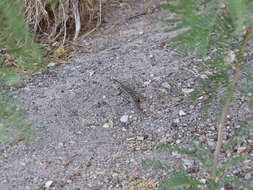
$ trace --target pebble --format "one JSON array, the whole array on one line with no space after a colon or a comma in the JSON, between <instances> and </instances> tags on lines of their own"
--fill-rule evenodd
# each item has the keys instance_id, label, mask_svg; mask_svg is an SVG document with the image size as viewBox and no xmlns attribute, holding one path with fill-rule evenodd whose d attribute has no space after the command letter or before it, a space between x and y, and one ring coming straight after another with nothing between
<instances>
[{"instance_id":1,"label":"pebble","mask_svg":"<svg viewBox=\"0 0 253 190\"><path fill-rule=\"evenodd\" d=\"M240 125L236 125L235 128L238 129L240 128Z\"/></svg>"},{"instance_id":2,"label":"pebble","mask_svg":"<svg viewBox=\"0 0 253 190\"><path fill-rule=\"evenodd\" d=\"M253 176L249 173L247 173L244 178L247 180L250 180L252 177Z\"/></svg>"},{"instance_id":3,"label":"pebble","mask_svg":"<svg viewBox=\"0 0 253 190\"><path fill-rule=\"evenodd\" d=\"M199 180L201 181L201 182L205 184L206 184L207 180L206 182L206 179L203 178Z\"/></svg>"},{"instance_id":4,"label":"pebble","mask_svg":"<svg viewBox=\"0 0 253 190\"><path fill-rule=\"evenodd\" d=\"M145 80L144 85L147 86L151 83L151 80L147 81L146 82Z\"/></svg>"},{"instance_id":5,"label":"pebble","mask_svg":"<svg viewBox=\"0 0 253 190\"><path fill-rule=\"evenodd\" d=\"M178 119L177 117L174 121L175 123L179 123L180 121L179 117Z\"/></svg>"},{"instance_id":6,"label":"pebble","mask_svg":"<svg viewBox=\"0 0 253 190\"><path fill-rule=\"evenodd\" d=\"M49 188L53 183L53 181L49 180L51 181L47 181L45 184L45 188Z\"/></svg>"},{"instance_id":7,"label":"pebble","mask_svg":"<svg viewBox=\"0 0 253 190\"><path fill-rule=\"evenodd\" d=\"M138 141L143 141L144 140L144 136L137 136L136 139Z\"/></svg>"},{"instance_id":8,"label":"pebble","mask_svg":"<svg viewBox=\"0 0 253 190\"><path fill-rule=\"evenodd\" d=\"M213 147L214 147L215 143L212 141L207 141L208 146Z\"/></svg>"},{"instance_id":9,"label":"pebble","mask_svg":"<svg viewBox=\"0 0 253 190\"><path fill-rule=\"evenodd\" d=\"M237 150L238 153L241 153L245 151L246 149L246 147L239 147Z\"/></svg>"},{"instance_id":10,"label":"pebble","mask_svg":"<svg viewBox=\"0 0 253 190\"><path fill-rule=\"evenodd\" d=\"M184 94L188 94L194 91L194 89L184 88L183 87L182 91Z\"/></svg>"},{"instance_id":11,"label":"pebble","mask_svg":"<svg viewBox=\"0 0 253 190\"><path fill-rule=\"evenodd\" d=\"M48 64L47 67L53 67L57 65L57 63L56 62L52 62Z\"/></svg>"},{"instance_id":12,"label":"pebble","mask_svg":"<svg viewBox=\"0 0 253 190\"><path fill-rule=\"evenodd\" d=\"M89 74L89 76L93 76L95 73L95 71L90 71Z\"/></svg>"},{"instance_id":13,"label":"pebble","mask_svg":"<svg viewBox=\"0 0 253 190\"><path fill-rule=\"evenodd\" d=\"M171 87L168 82L164 82L160 85L163 87L167 89L171 89Z\"/></svg>"},{"instance_id":14,"label":"pebble","mask_svg":"<svg viewBox=\"0 0 253 190\"><path fill-rule=\"evenodd\" d=\"M60 148L64 146L63 142L59 142L58 145L59 149Z\"/></svg>"},{"instance_id":15,"label":"pebble","mask_svg":"<svg viewBox=\"0 0 253 190\"><path fill-rule=\"evenodd\" d=\"M194 160L192 160L181 158L183 159L181 159L184 164L188 166L193 166L194 162Z\"/></svg>"},{"instance_id":16,"label":"pebble","mask_svg":"<svg viewBox=\"0 0 253 190\"><path fill-rule=\"evenodd\" d=\"M108 123L105 123L103 126L103 128L109 128L110 127Z\"/></svg>"},{"instance_id":17,"label":"pebble","mask_svg":"<svg viewBox=\"0 0 253 190\"><path fill-rule=\"evenodd\" d=\"M128 115L123 115L120 119L120 120L122 123L126 123L128 120Z\"/></svg>"},{"instance_id":18,"label":"pebble","mask_svg":"<svg viewBox=\"0 0 253 190\"><path fill-rule=\"evenodd\" d=\"M207 79L209 77L207 75L203 74L199 76L201 77L199 78L203 79Z\"/></svg>"},{"instance_id":19,"label":"pebble","mask_svg":"<svg viewBox=\"0 0 253 190\"><path fill-rule=\"evenodd\" d=\"M179 116L185 116L187 114L182 110L179 111Z\"/></svg>"},{"instance_id":20,"label":"pebble","mask_svg":"<svg viewBox=\"0 0 253 190\"><path fill-rule=\"evenodd\" d=\"M216 129L213 125L212 127L211 125L210 130L215 131Z\"/></svg>"}]
</instances>

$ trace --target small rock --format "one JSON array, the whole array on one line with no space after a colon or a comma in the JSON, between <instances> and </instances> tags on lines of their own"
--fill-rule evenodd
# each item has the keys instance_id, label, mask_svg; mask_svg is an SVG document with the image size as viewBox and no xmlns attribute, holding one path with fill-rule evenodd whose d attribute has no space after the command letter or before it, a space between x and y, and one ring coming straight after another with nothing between
<instances>
[{"instance_id":1,"label":"small rock","mask_svg":"<svg viewBox=\"0 0 253 190\"><path fill-rule=\"evenodd\" d=\"M201 100L205 97L201 96L197 99L200 100Z\"/></svg>"},{"instance_id":2,"label":"small rock","mask_svg":"<svg viewBox=\"0 0 253 190\"><path fill-rule=\"evenodd\" d=\"M181 158L183 159L181 159L184 164L188 166L193 166L194 165L194 161L192 160Z\"/></svg>"},{"instance_id":3,"label":"small rock","mask_svg":"<svg viewBox=\"0 0 253 190\"><path fill-rule=\"evenodd\" d=\"M207 79L209 77L207 75L203 74L199 76L201 77L199 78L203 79Z\"/></svg>"},{"instance_id":4,"label":"small rock","mask_svg":"<svg viewBox=\"0 0 253 190\"><path fill-rule=\"evenodd\" d=\"M182 110L179 111L179 116L185 116L187 114Z\"/></svg>"},{"instance_id":5,"label":"small rock","mask_svg":"<svg viewBox=\"0 0 253 190\"><path fill-rule=\"evenodd\" d=\"M205 184L206 184L206 179L203 178L199 180L201 181L201 182Z\"/></svg>"},{"instance_id":6,"label":"small rock","mask_svg":"<svg viewBox=\"0 0 253 190\"><path fill-rule=\"evenodd\" d=\"M212 127L211 125L210 130L215 131L216 129L213 125Z\"/></svg>"},{"instance_id":7,"label":"small rock","mask_svg":"<svg viewBox=\"0 0 253 190\"><path fill-rule=\"evenodd\" d=\"M175 123L179 123L180 121L179 117L178 119L177 117L174 121Z\"/></svg>"},{"instance_id":8,"label":"small rock","mask_svg":"<svg viewBox=\"0 0 253 190\"><path fill-rule=\"evenodd\" d=\"M252 177L253 176L249 173L247 173L244 178L246 179L244 180L250 180Z\"/></svg>"},{"instance_id":9,"label":"small rock","mask_svg":"<svg viewBox=\"0 0 253 190\"><path fill-rule=\"evenodd\" d=\"M236 125L235 128L238 129L240 128L240 125Z\"/></svg>"},{"instance_id":10,"label":"small rock","mask_svg":"<svg viewBox=\"0 0 253 190\"><path fill-rule=\"evenodd\" d=\"M194 89L187 88L183 88L182 90L184 94L188 94L194 91Z\"/></svg>"},{"instance_id":11,"label":"small rock","mask_svg":"<svg viewBox=\"0 0 253 190\"><path fill-rule=\"evenodd\" d=\"M120 120L122 123L126 123L128 120L128 115L123 115L120 119Z\"/></svg>"},{"instance_id":12,"label":"small rock","mask_svg":"<svg viewBox=\"0 0 253 190\"><path fill-rule=\"evenodd\" d=\"M63 142L59 142L58 145L59 148L63 147L64 143L63 145Z\"/></svg>"},{"instance_id":13,"label":"small rock","mask_svg":"<svg viewBox=\"0 0 253 190\"><path fill-rule=\"evenodd\" d=\"M108 123L105 123L103 126L103 128L109 128L110 127Z\"/></svg>"},{"instance_id":14,"label":"small rock","mask_svg":"<svg viewBox=\"0 0 253 190\"><path fill-rule=\"evenodd\" d=\"M89 76L93 76L95 73L95 71L90 71L89 74Z\"/></svg>"},{"instance_id":15,"label":"small rock","mask_svg":"<svg viewBox=\"0 0 253 190\"><path fill-rule=\"evenodd\" d=\"M143 141L144 139L144 137L142 136L137 136L136 139L138 141Z\"/></svg>"},{"instance_id":16,"label":"small rock","mask_svg":"<svg viewBox=\"0 0 253 190\"><path fill-rule=\"evenodd\" d=\"M207 141L208 146L213 147L214 147L215 143L212 141Z\"/></svg>"},{"instance_id":17,"label":"small rock","mask_svg":"<svg viewBox=\"0 0 253 190\"><path fill-rule=\"evenodd\" d=\"M149 55L149 58L153 58L154 56L153 55Z\"/></svg>"},{"instance_id":18,"label":"small rock","mask_svg":"<svg viewBox=\"0 0 253 190\"><path fill-rule=\"evenodd\" d=\"M48 64L47 67L53 67L57 65L57 63L56 62L52 62Z\"/></svg>"},{"instance_id":19,"label":"small rock","mask_svg":"<svg viewBox=\"0 0 253 190\"><path fill-rule=\"evenodd\" d=\"M49 188L53 183L53 181L49 180L51 181L47 181L45 184L45 188Z\"/></svg>"},{"instance_id":20,"label":"small rock","mask_svg":"<svg viewBox=\"0 0 253 190\"><path fill-rule=\"evenodd\" d=\"M142 31L138 33L140 34L138 35L143 35L145 33Z\"/></svg>"},{"instance_id":21,"label":"small rock","mask_svg":"<svg viewBox=\"0 0 253 190\"><path fill-rule=\"evenodd\" d=\"M145 81L144 84L144 86L148 86L151 82L151 80L147 81Z\"/></svg>"},{"instance_id":22,"label":"small rock","mask_svg":"<svg viewBox=\"0 0 253 190\"><path fill-rule=\"evenodd\" d=\"M238 153L241 153L245 151L246 149L246 147L239 147L237 150Z\"/></svg>"},{"instance_id":23,"label":"small rock","mask_svg":"<svg viewBox=\"0 0 253 190\"><path fill-rule=\"evenodd\" d=\"M160 85L163 87L167 89L171 89L171 86L168 84L170 83L164 82Z\"/></svg>"}]
</instances>

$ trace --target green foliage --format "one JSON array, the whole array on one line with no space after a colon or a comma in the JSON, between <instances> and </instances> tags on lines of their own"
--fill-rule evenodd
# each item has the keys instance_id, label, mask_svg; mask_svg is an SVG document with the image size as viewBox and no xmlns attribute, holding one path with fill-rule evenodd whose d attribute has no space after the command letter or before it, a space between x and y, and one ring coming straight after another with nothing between
<instances>
[{"instance_id":1,"label":"green foliage","mask_svg":"<svg viewBox=\"0 0 253 190\"><path fill-rule=\"evenodd\" d=\"M164 164L163 164L158 160L147 160L142 163L144 168L149 168L149 167L156 170L157 169L159 169L165 171L167 173L171 172L172 170L171 166Z\"/></svg>"},{"instance_id":2,"label":"green foliage","mask_svg":"<svg viewBox=\"0 0 253 190\"><path fill-rule=\"evenodd\" d=\"M9 97L6 96L8 95L2 95L1 93L0 102L0 108L1 106L0 113L1 122L0 125L0 129L1 133L0 138L0 143L13 142L11 143L17 142L21 140L27 140L32 131L29 124L25 123L26 115L25 111L17 105L13 105L12 101L14 100Z\"/></svg>"},{"instance_id":3,"label":"green foliage","mask_svg":"<svg viewBox=\"0 0 253 190\"><path fill-rule=\"evenodd\" d=\"M247 159L249 155L245 154L244 155L236 156L225 162L220 165L217 171L217 178L218 179L214 180L210 177L212 176L208 176L208 183L206 184L190 176L182 167L180 169L164 164L157 160L151 160L145 161L143 165L147 168L149 167L153 169L159 169L164 171L171 176L161 181L158 190L177 189L191 189L195 190L202 186L208 190L220 189L223 184L226 183L242 186L248 189L253 189L250 185L231 176L226 175L226 170L235 165ZM208 174L211 174L213 170L213 158L209 152L199 145L199 143L195 141L192 141L183 147L177 146L171 146L164 144L157 145L157 149L161 151L167 151L180 153L188 156L194 159L199 161L202 165L208 172Z\"/></svg>"},{"instance_id":4,"label":"green foliage","mask_svg":"<svg viewBox=\"0 0 253 190\"><path fill-rule=\"evenodd\" d=\"M25 122L26 118L26 113L19 105L16 100L18 93L12 90L12 86L16 86L21 84L21 76L16 71L26 72L33 71L45 61L42 56L42 52L40 46L34 42L34 34L29 29L25 22L24 9L24 1L22 0L11 1L7 0L1 0L0 3L0 57L0 127L0 144L7 142L17 142L21 140L26 140L32 132L30 125ZM16 67L11 67L4 63L4 60L1 60L3 55L7 55L13 59L8 61L15 62L9 65L15 65Z\"/></svg>"},{"instance_id":5,"label":"green foliage","mask_svg":"<svg viewBox=\"0 0 253 190\"><path fill-rule=\"evenodd\" d=\"M0 3L0 48L1 52L14 56L15 60L16 60L17 64L25 70L31 70L33 67L35 70L35 65L39 65L44 61L42 55L41 49L38 44L34 42L34 36L29 29L25 22L24 9L24 1L22 0L11 1L7 0L1 0Z\"/></svg>"},{"instance_id":6,"label":"green foliage","mask_svg":"<svg viewBox=\"0 0 253 190\"><path fill-rule=\"evenodd\" d=\"M212 108L213 102L217 103L217 118L219 122L224 121L227 111L232 99L235 89L240 90L240 92L252 102L253 93L252 86L252 74L245 63L245 47L248 41L248 37L252 37L252 34L247 37L245 29L251 32L250 28L253 27L253 0L171 0L169 1L163 1L162 5L164 9L165 16L162 20L166 23L173 23L173 27L165 32L178 31L178 35L169 40L170 46L177 56L183 56L190 55L198 58L199 71L204 73L206 77L201 83L199 88L195 89L191 97L191 101L194 102L201 96L205 97L205 108ZM250 185L232 176L226 174L227 170L231 167L243 161L248 158L248 154L233 157L222 163L218 164L218 159L214 156L206 149L202 147L195 141L191 141L187 145L181 146L170 146L163 144L156 147L163 151L177 152L188 156L200 162L200 166L204 167L208 173L207 183L205 184L189 175L185 172L176 172L167 165L163 165L160 161L150 161L145 165L157 169L161 169L167 172L169 177L160 182L159 190L172 189L197 189L201 186L208 190L219 190L225 183L232 184L238 187L243 187L247 189L253 189ZM233 136L225 145L225 150L229 149L243 142L249 134L251 125L253 127L253 117L248 117L235 132ZM240 75L250 81L238 89L237 85ZM219 124L219 134L225 124ZM222 89L222 93L217 96L217 92ZM221 140L217 142L222 144L223 136L221 136Z\"/></svg>"},{"instance_id":7,"label":"green foliage","mask_svg":"<svg viewBox=\"0 0 253 190\"><path fill-rule=\"evenodd\" d=\"M185 187L189 190L197 190L199 185L203 185L203 183L197 180L196 180L189 176L185 175L175 175L169 179L167 179L161 182L158 188L158 190L175 189L180 189L182 187L187 186Z\"/></svg>"}]
</instances>

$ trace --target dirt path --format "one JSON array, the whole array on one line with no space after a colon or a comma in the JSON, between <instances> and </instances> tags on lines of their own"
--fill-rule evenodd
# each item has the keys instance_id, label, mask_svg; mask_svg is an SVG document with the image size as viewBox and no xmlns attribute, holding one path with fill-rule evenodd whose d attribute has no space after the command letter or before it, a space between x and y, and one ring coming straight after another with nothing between
<instances>
[{"instance_id":1,"label":"dirt path","mask_svg":"<svg viewBox=\"0 0 253 190\"><path fill-rule=\"evenodd\" d=\"M144 169L141 164L144 159L158 159L167 163L177 164L181 163L188 168L197 168L193 161L168 153L161 153L154 150L153 146L161 141L171 144L181 144L194 137L213 150L215 143L215 130L212 119L204 123L200 122L200 114L199 110L201 103L195 106L186 103L187 94L196 84L198 77L191 65L191 60L179 61L166 48L166 40L174 34L163 33L163 27L157 22L162 12L158 9L154 9L160 2L155 0L145 1L133 2L127 4L112 4L117 11L112 15L106 15L107 23L103 24L99 31L91 37L80 42L92 47L96 53L83 53L71 60L69 64L52 71L48 74L39 73L33 76L22 91L22 100L29 113L34 128L40 129L44 142L43 146L25 146L22 142L4 151L4 163L0 170L0 189L20 190L29 189L46 189L47 184L51 189L62 190L103 190L138 189L153 188L158 180L164 177L163 173ZM116 79L129 86L143 97L140 106L148 116L140 116L133 103L126 104L122 95L116 85L110 79ZM230 122L231 126L236 126L239 120L246 112L236 114ZM152 8L153 14L145 14L135 17L136 13L145 12L148 8ZM125 15L120 21L116 19L118 15ZM252 172L247 170L243 175ZM85 51L84 47L78 50Z\"/></svg>"}]
</instances>

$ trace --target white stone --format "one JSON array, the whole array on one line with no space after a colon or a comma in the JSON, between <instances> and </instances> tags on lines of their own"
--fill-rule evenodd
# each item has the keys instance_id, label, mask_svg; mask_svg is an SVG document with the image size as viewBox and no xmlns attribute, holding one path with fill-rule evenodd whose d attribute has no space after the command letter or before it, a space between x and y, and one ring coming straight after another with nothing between
<instances>
[{"instance_id":1,"label":"white stone","mask_svg":"<svg viewBox=\"0 0 253 190\"><path fill-rule=\"evenodd\" d=\"M180 122L179 118L177 118L173 121L176 123L179 123Z\"/></svg>"},{"instance_id":2,"label":"white stone","mask_svg":"<svg viewBox=\"0 0 253 190\"><path fill-rule=\"evenodd\" d=\"M108 123L105 123L103 126L103 128L109 128L110 127Z\"/></svg>"},{"instance_id":3,"label":"white stone","mask_svg":"<svg viewBox=\"0 0 253 190\"><path fill-rule=\"evenodd\" d=\"M164 82L160 85L163 87L167 89L171 89L171 86L168 84L170 83Z\"/></svg>"},{"instance_id":4,"label":"white stone","mask_svg":"<svg viewBox=\"0 0 253 190\"><path fill-rule=\"evenodd\" d=\"M52 62L48 64L47 67L53 67L57 65L57 63L56 62Z\"/></svg>"},{"instance_id":5,"label":"white stone","mask_svg":"<svg viewBox=\"0 0 253 190\"><path fill-rule=\"evenodd\" d=\"M183 159L181 159L184 164L188 166L192 166L194 164L194 160L192 160L181 158Z\"/></svg>"},{"instance_id":6,"label":"white stone","mask_svg":"<svg viewBox=\"0 0 253 190\"><path fill-rule=\"evenodd\" d=\"M120 119L120 120L122 123L126 123L128 120L128 115L123 115Z\"/></svg>"},{"instance_id":7,"label":"white stone","mask_svg":"<svg viewBox=\"0 0 253 190\"><path fill-rule=\"evenodd\" d=\"M182 110L179 111L179 116L185 116L187 114Z\"/></svg>"},{"instance_id":8,"label":"white stone","mask_svg":"<svg viewBox=\"0 0 253 190\"><path fill-rule=\"evenodd\" d=\"M53 184L53 181L49 180L51 181L47 181L45 184L45 187L48 188Z\"/></svg>"},{"instance_id":9,"label":"white stone","mask_svg":"<svg viewBox=\"0 0 253 190\"><path fill-rule=\"evenodd\" d=\"M182 89L183 93L188 94L194 91L194 89L184 88Z\"/></svg>"},{"instance_id":10,"label":"white stone","mask_svg":"<svg viewBox=\"0 0 253 190\"><path fill-rule=\"evenodd\" d=\"M253 176L249 173L247 173L244 178L247 180L250 180L252 177Z\"/></svg>"},{"instance_id":11,"label":"white stone","mask_svg":"<svg viewBox=\"0 0 253 190\"><path fill-rule=\"evenodd\" d=\"M95 73L95 71L90 71L89 74L89 76L93 76Z\"/></svg>"}]
</instances>

